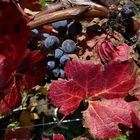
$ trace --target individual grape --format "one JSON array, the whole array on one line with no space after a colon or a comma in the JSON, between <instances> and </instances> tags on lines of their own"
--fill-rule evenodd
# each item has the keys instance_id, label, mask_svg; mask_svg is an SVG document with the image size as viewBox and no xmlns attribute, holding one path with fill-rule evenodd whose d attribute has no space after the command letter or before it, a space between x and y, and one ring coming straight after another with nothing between
<instances>
[{"instance_id":1,"label":"individual grape","mask_svg":"<svg viewBox=\"0 0 140 140\"><path fill-rule=\"evenodd\" d=\"M59 49L55 49L54 56L54 57L59 59L63 54L63 51L62 50L58 48Z\"/></svg>"},{"instance_id":2,"label":"individual grape","mask_svg":"<svg viewBox=\"0 0 140 140\"><path fill-rule=\"evenodd\" d=\"M64 65L66 61L70 60L70 57L68 55L64 55L59 59L61 60L59 60L62 65Z\"/></svg>"},{"instance_id":3,"label":"individual grape","mask_svg":"<svg viewBox=\"0 0 140 140\"><path fill-rule=\"evenodd\" d=\"M48 38L50 35L48 33L44 33L42 34L43 38L47 39L45 38Z\"/></svg>"},{"instance_id":4,"label":"individual grape","mask_svg":"<svg viewBox=\"0 0 140 140\"><path fill-rule=\"evenodd\" d=\"M131 3L127 3L123 5L122 10L122 15L125 17L131 17L135 15L137 10L137 9L136 5L130 2Z\"/></svg>"},{"instance_id":5,"label":"individual grape","mask_svg":"<svg viewBox=\"0 0 140 140\"><path fill-rule=\"evenodd\" d=\"M56 29L62 28L67 26L68 22L67 20L61 20L63 21L59 21L52 23L52 26Z\"/></svg>"},{"instance_id":6,"label":"individual grape","mask_svg":"<svg viewBox=\"0 0 140 140\"><path fill-rule=\"evenodd\" d=\"M68 21L67 20L64 20L60 21L52 23L53 28L57 30L58 32L59 37L61 37L65 36L65 35L67 31L67 27Z\"/></svg>"},{"instance_id":7,"label":"individual grape","mask_svg":"<svg viewBox=\"0 0 140 140\"><path fill-rule=\"evenodd\" d=\"M59 77L60 69L59 68L56 68L52 70L53 75L56 79L57 78Z\"/></svg>"},{"instance_id":8,"label":"individual grape","mask_svg":"<svg viewBox=\"0 0 140 140\"><path fill-rule=\"evenodd\" d=\"M65 40L62 44L62 50L66 53L73 53L76 49L76 43L72 40L70 39Z\"/></svg>"},{"instance_id":9,"label":"individual grape","mask_svg":"<svg viewBox=\"0 0 140 140\"><path fill-rule=\"evenodd\" d=\"M80 22L71 22L68 26L68 34L72 36L75 36L81 33L82 29L82 26Z\"/></svg>"},{"instance_id":10,"label":"individual grape","mask_svg":"<svg viewBox=\"0 0 140 140\"><path fill-rule=\"evenodd\" d=\"M60 69L59 73L61 78L65 78L65 71L62 69Z\"/></svg>"},{"instance_id":11,"label":"individual grape","mask_svg":"<svg viewBox=\"0 0 140 140\"><path fill-rule=\"evenodd\" d=\"M32 31L31 29L31 34L32 36L30 42L28 44L28 48L33 51L37 49L38 49L39 43L40 42L42 38L40 34L38 29L33 29Z\"/></svg>"},{"instance_id":12,"label":"individual grape","mask_svg":"<svg viewBox=\"0 0 140 140\"><path fill-rule=\"evenodd\" d=\"M45 48L49 49L53 49L59 46L60 41L59 41L58 37L52 35L48 37L47 37L44 42L44 44Z\"/></svg>"},{"instance_id":13,"label":"individual grape","mask_svg":"<svg viewBox=\"0 0 140 140\"><path fill-rule=\"evenodd\" d=\"M47 68L50 70L54 68L55 66L55 61L48 61L47 64Z\"/></svg>"},{"instance_id":14,"label":"individual grape","mask_svg":"<svg viewBox=\"0 0 140 140\"><path fill-rule=\"evenodd\" d=\"M35 35L38 35L39 33L38 29L32 29L32 33Z\"/></svg>"}]
</instances>

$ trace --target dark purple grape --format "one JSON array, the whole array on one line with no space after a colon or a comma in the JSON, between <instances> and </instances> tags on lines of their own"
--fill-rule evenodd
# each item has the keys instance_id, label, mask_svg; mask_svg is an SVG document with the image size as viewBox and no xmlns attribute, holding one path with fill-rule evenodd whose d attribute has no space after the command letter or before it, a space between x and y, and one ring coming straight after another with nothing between
<instances>
[{"instance_id":1,"label":"dark purple grape","mask_svg":"<svg viewBox=\"0 0 140 140\"><path fill-rule=\"evenodd\" d=\"M38 35L39 33L38 29L32 29L31 31L34 35Z\"/></svg>"},{"instance_id":2,"label":"dark purple grape","mask_svg":"<svg viewBox=\"0 0 140 140\"><path fill-rule=\"evenodd\" d=\"M45 40L47 38L51 35L47 33L43 33L42 35Z\"/></svg>"},{"instance_id":3,"label":"dark purple grape","mask_svg":"<svg viewBox=\"0 0 140 140\"><path fill-rule=\"evenodd\" d=\"M54 28L55 29L59 32L58 33L59 37L63 37L66 33L67 31L67 27L68 21L67 20L63 20L61 21L60 21L52 23L52 25Z\"/></svg>"},{"instance_id":4,"label":"dark purple grape","mask_svg":"<svg viewBox=\"0 0 140 140\"><path fill-rule=\"evenodd\" d=\"M56 29L62 28L67 26L68 22L67 20L61 20L63 21L59 21L52 23L52 26Z\"/></svg>"},{"instance_id":5,"label":"dark purple grape","mask_svg":"<svg viewBox=\"0 0 140 140\"><path fill-rule=\"evenodd\" d=\"M54 36L50 36L46 38L44 42L44 44L45 48L49 49L53 49L59 46L60 41L59 41L58 37Z\"/></svg>"},{"instance_id":6,"label":"dark purple grape","mask_svg":"<svg viewBox=\"0 0 140 140\"><path fill-rule=\"evenodd\" d=\"M59 59L61 60L59 60L62 65L64 65L66 61L70 60L70 57L68 55L64 55Z\"/></svg>"},{"instance_id":7,"label":"dark purple grape","mask_svg":"<svg viewBox=\"0 0 140 140\"><path fill-rule=\"evenodd\" d=\"M68 26L68 34L72 36L72 37L77 35L81 33L82 31L82 26L80 22L71 22Z\"/></svg>"},{"instance_id":8,"label":"dark purple grape","mask_svg":"<svg viewBox=\"0 0 140 140\"><path fill-rule=\"evenodd\" d=\"M59 49L55 49L54 56L54 57L59 59L63 54L64 53L61 49L57 48Z\"/></svg>"},{"instance_id":9,"label":"dark purple grape","mask_svg":"<svg viewBox=\"0 0 140 140\"><path fill-rule=\"evenodd\" d=\"M136 14L137 10L137 9L136 5L130 2L131 3L127 3L122 6L122 15L125 17L129 17L127 18L134 16Z\"/></svg>"},{"instance_id":10,"label":"dark purple grape","mask_svg":"<svg viewBox=\"0 0 140 140\"><path fill-rule=\"evenodd\" d=\"M59 77L60 69L59 68L56 68L52 70L53 75L56 79L57 78Z\"/></svg>"},{"instance_id":11,"label":"dark purple grape","mask_svg":"<svg viewBox=\"0 0 140 140\"><path fill-rule=\"evenodd\" d=\"M48 61L47 64L47 68L50 70L54 68L55 66L55 61Z\"/></svg>"},{"instance_id":12,"label":"dark purple grape","mask_svg":"<svg viewBox=\"0 0 140 140\"><path fill-rule=\"evenodd\" d=\"M65 40L62 44L62 50L66 53L73 53L76 49L76 43L72 40L70 39Z\"/></svg>"},{"instance_id":13,"label":"dark purple grape","mask_svg":"<svg viewBox=\"0 0 140 140\"><path fill-rule=\"evenodd\" d=\"M65 71L62 69L60 69L59 72L60 78L65 78Z\"/></svg>"}]
</instances>

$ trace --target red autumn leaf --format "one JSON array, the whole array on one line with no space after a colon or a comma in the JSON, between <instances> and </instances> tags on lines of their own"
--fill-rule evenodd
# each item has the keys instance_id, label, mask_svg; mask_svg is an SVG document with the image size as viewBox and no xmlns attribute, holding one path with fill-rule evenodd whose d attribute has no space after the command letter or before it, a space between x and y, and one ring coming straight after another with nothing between
<instances>
[{"instance_id":1,"label":"red autumn leaf","mask_svg":"<svg viewBox=\"0 0 140 140\"><path fill-rule=\"evenodd\" d=\"M125 44L122 37L119 33L115 32L114 34L108 33L110 34L103 34L99 36L95 36L95 37L87 42L87 45L91 48L93 48L94 46L95 49L98 54L98 55L103 63L106 63L112 60L119 61L117 60L121 61L125 61L129 59L129 54L131 51L131 50L127 44Z\"/></svg>"},{"instance_id":2,"label":"red autumn leaf","mask_svg":"<svg viewBox=\"0 0 140 140\"><path fill-rule=\"evenodd\" d=\"M64 136L61 134L53 134L53 140L65 140Z\"/></svg>"},{"instance_id":3,"label":"red autumn leaf","mask_svg":"<svg viewBox=\"0 0 140 140\"><path fill-rule=\"evenodd\" d=\"M12 109L17 108L21 103L21 97L19 87L15 84L12 83L6 87L5 86L5 90L2 90L0 94L0 114L6 113L12 111Z\"/></svg>"},{"instance_id":4,"label":"red autumn leaf","mask_svg":"<svg viewBox=\"0 0 140 140\"><path fill-rule=\"evenodd\" d=\"M85 127L89 127L90 133L98 138L103 138L101 137L108 138L118 136L119 132L118 128L118 124L121 123L129 127L132 125L131 118L132 109L127 102L124 101L124 97L127 95L128 91L132 89L135 83L134 69L134 65L132 61L123 63L117 61L113 61L103 66L98 64L99 65L95 65L92 61L68 61L66 64L65 70L68 80L64 80L60 79L56 81L53 81L50 87L49 96L53 105L59 107L60 107L59 112L67 115L73 111L77 109L81 101L85 99L88 99L89 106L87 110L84 111L85 123Z\"/></svg>"},{"instance_id":5,"label":"red autumn leaf","mask_svg":"<svg viewBox=\"0 0 140 140\"><path fill-rule=\"evenodd\" d=\"M90 133L97 138L109 138L114 137L119 135L118 123L119 124L123 124L130 128L132 124L131 119L131 114L130 116L131 110L129 103L125 102L122 98L117 98L116 99L97 101L90 101L89 104L88 109L83 112L84 120L84 125L85 127L90 129Z\"/></svg>"},{"instance_id":6,"label":"red autumn leaf","mask_svg":"<svg viewBox=\"0 0 140 140\"><path fill-rule=\"evenodd\" d=\"M19 128L17 129L12 129L8 130L8 131L5 135L4 140L30 140L31 139L31 135L30 131L26 128Z\"/></svg>"},{"instance_id":7,"label":"red autumn leaf","mask_svg":"<svg viewBox=\"0 0 140 140\"><path fill-rule=\"evenodd\" d=\"M0 4L2 8L1 13L0 20L3 22L0 22L0 51L1 49L0 58L0 76L2 80L1 81L1 86L5 85L10 78L13 71L15 71L15 70L23 60L28 53L28 50L26 49L28 40L29 40L29 29L26 25L27 21L23 16L22 14L16 5L13 1L0 1Z\"/></svg>"},{"instance_id":8,"label":"red autumn leaf","mask_svg":"<svg viewBox=\"0 0 140 140\"><path fill-rule=\"evenodd\" d=\"M113 43L110 41L106 41L102 42L101 46L97 48L98 50L97 49L100 59L101 57L102 62L106 63L107 62L112 61L110 60L115 60L124 61L128 60L129 52L130 54L130 49L127 44L123 43L117 46L118 47L113 46Z\"/></svg>"},{"instance_id":9,"label":"red autumn leaf","mask_svg":"<svg viewBox=\"0 0 140 140\"><path fill-rule=\"evenodd\" d=\"M135 80L132 74L133 72L133 64L132 62L128 62L124 63L114 62L104 65L104 66L100 65L96 65L91 61L70 61L66 63L65 71L69 80L62 80L62 79L55 81L53 81L50 87L49 97L50 97L52 104L56 106L60 106L60 108L59 112L64 113L62 114L67 115L76 109L77 109L81 101L88 98L92 99L96 99L101 97L110 98L115 98L124 97L128 91L132 88L135 83Z\"/></svg>"},{"instance_id":10,"label":"red autumn leaf","mask_svg":"<svg viewBox=\"0 0 140 140\"><path fill-rule=\"evenodd\" d=\"M22 67L25 69L21 69L19 75L18 73L14 75L14 79L12 75L10 82L2 88L1 87L0 104L0 114L6 113L13 110L14 109L20 105L21 103L20 88L22 87L27 88L31 88L41 82L44 77L45 77L46 73L46 68L44 64L43 63L39 63L35 65L29 65L31 66L25 65ZM30 61L27 63L32 63L37 61L36 57L31 58L33 59L29 59L34 62L30 62ZM26 66L25 68L23 67Z\"/></svg>"},{"instance_id":11,"label":"red autumn leaf","mask_svg":"<svg viewBox=\"0 0 140 140\"><path fill-rule=\"evenodd\" d=\"M27 48L27 44L30 38L30 30L28 26L25 24L27 24L27 20L18 8L18 7L13 0L6 1L0 0L0 9L1 7L0 16L0 20L3 22L0 22L0 51L1 49L0 56L0 94L1 92L0 99L0 113L4 113L8 112L17 107L21 104L20 89L22 85L22 87L31 88L37 84L44 78L45 74L45 69L46 69L40 61L46 56L46 52L37 51L31 52ZM40 76L35 76L38 75Z\"/></svg>"}]
</instances>

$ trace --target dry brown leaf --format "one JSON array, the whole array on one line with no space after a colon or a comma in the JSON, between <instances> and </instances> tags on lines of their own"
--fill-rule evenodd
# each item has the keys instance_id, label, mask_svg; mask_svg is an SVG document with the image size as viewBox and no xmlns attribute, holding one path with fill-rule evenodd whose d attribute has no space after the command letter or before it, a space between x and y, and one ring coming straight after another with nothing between
<instances>
[{"instance_id":1,"label":"dry brown leaf","mask_svg":"<svg viewBox=\"0 0 140 140\"><path fill-rule=\"evenodd\" d=\"M31 113L27 110L23 110L20 115L19 120L22 126L28 127L29 130L32 130L34 127L33 123L31 121Z\"/></svg>"}]
</instances>

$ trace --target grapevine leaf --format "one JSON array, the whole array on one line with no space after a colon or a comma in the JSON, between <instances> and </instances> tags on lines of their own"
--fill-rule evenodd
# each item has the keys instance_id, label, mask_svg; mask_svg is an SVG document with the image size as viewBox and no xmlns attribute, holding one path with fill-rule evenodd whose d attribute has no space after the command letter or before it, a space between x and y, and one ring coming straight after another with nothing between
<instances>
[{"instance_id":1,"label":"grapevine leaf","mask_svg":"<svg viewBox=\"0 0 140 140\"><path fill-rule=\"evenodd\" d=\"M122 98L117 98L115 99L111 99L109 100L105 99L101 101L90 101L89 104L88 109L83 112L84 120L84 126L87 128L89 128L90 133L97 138L109 138L118 136L119 134L118 124L123 124L130 128L132 124L131 119L131 114L130 116L131 110L129 103L125 102Z\"/></svg>"},{"instance_id":2,"label":"grapevine leaf","mask_svg":"<svg viewBox=\"0 0 140 140\"><path fill-rule=\"evenodd\" d=\"M52 104L56 106L61 106L59 110L59 112L65 114L63 115L68 115L69 113L73 111L77 108L78 108L79 105L81 101L85 96L84 95L84 90L83 92L81 88L80 90L80 86L74 85L73 80L72 82L68 82L64 80L59 80L57 81L53 81L53 83L51 85L50 89L49 96L51 99Z\"/></svg>"},{"instance_id":3,"label":"grapevine leaf","mask_svg":"<svg viewBox=\"0 0 140 140\"><path fill-rule=\"evenodd\" d=\"M103 97L108 99L124 97L129 90L133 87L135 83L135 79L133 75L133 73L134 67L132 62L127 62L123 63L117 62L112 62L103 66L98 64L99 65L95 65L92 61L68 61L66 64L65 70L66 74L69 79L68 80L64 80L60 79L56 81L53 81L50 87L49 96L51 100L52 104L60 108L59 112L65 114L63 115L67 115L76 109L77 109L80 103L83 99L88 99L93 100Z\"/></svg>"},{"instance_id":4,"label":"grapevine leaf","mask_svg":"<svg viewBox=\"0 0 140 140\"><path fill-rule=\"evenodd\" d=\"M45 75L46 74L45 67L41 61L46 55L47 54L46 52L36 51L31 52L27 47L27 44L30 38L30 30L28 26L25 24L27 24L27 20L20 10L18 6L16 5L15 1L11 0L8 1L0 0L0 9L1 7L0 16L0 20L4 22L0 22L0 51L1 49L0 56L0 94L1 92L0 99L0 113L6 113L12 110L20 105L21 103L20 91L21 87L31 88L41 82ZM40 75L38 76L35 75Z\"/></svg>"}]
</instances>

